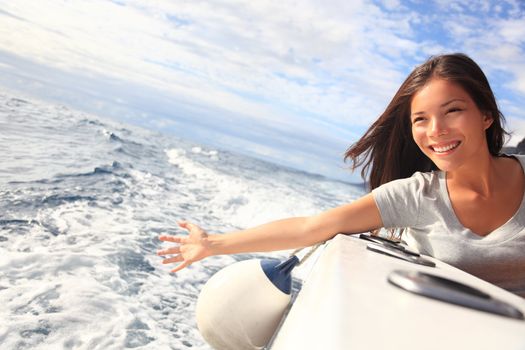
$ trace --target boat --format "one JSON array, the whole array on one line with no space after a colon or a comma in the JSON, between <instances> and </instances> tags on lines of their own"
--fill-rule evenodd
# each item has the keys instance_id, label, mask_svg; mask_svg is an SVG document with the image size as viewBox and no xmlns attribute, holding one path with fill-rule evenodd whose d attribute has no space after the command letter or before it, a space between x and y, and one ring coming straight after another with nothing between
<instances>
[{"instance_id":1,"label":"boat","mask_svg":"<svg viewBox=\"0 0 525 350\"><path fill-rule=\"evenodd\" d=\"M426 349L487 349L525 350L525 299L436 259L412 252L402 246L387 242L383 243L371 236L339 234L325 245L269 344L265 347L272 350L363 349Z\"/></svg>"}]
</instances>

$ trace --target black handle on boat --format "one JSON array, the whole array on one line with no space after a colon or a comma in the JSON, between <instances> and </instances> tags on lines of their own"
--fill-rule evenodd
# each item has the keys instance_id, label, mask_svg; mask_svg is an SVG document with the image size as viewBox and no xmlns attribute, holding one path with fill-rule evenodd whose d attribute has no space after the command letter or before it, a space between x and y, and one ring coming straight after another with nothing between
<instances>
[{"instance_id":1,"label":"black handle on boat","mask_svg":"<svg viewBox=\"0 0 525 350\"><path fill-rule=\"evenodd\" d=\"M364 234L360 234L358 238L371 242L387 246L387 247L399 250L405 253L419 258L420 254L411 250L410 250L398 242L382 237Z\"/></svg>"},{"instance_id":2,"label":"black handle on boat","mask_svg":"<svg viewBox=\"0 0 525 350\"><path fill-rule=\"evenodd\" d=\"M457 281L420 271L414 271L396 270L389 274L388 281L392 284L409 292L457 305L511 318L519 320L524 320L524 316L522 312L510 304L492 297L488 294L480 290Z\"/></svg>"},{"instance_id":3,"label":"black handle on boat","mask_svg":"<svg viewBox=\"0 0 525 350\"><path fill-rule=\"evenodd\" d=\"M401 249L394 248L386 245L374 243L367 243L367 249L374 252L387 255L393 257L407 261L413 263L430 267L434 267L436 266L434 262L428 259L424 258L420 256L416 256L412 255Z\"/></svg>"}]
</instances>

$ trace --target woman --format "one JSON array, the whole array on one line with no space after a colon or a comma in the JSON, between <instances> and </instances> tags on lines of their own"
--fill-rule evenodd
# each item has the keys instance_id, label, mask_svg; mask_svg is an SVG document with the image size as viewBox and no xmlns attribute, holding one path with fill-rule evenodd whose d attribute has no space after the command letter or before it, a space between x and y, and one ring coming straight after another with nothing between
<instances>
[{"instance_id":1,"label":"woman","mask_svg":"<svg viewBox=\"0 0 525 350\"><path fill-rule=\"evenodd\" d=\"M402 228L402 239L412 248L458 267L517 294L525 298L525 156L511 157L499 154L506 134L502 127L503 119L485 75L475 62L464 54L451 54L433 57L413 71L401 86L384 112L360 140L348 149L345 159L352 160L353 168L363 166L362 177L369 173L370 193L352 203L326 211L314 216L284 219L248 229L224 234L208 234L199 226L183 221L179 225L189 231L189 236L161 236L160 240L179 244L158 252L159 255L175 255L163 260L163 264L178 263L173 273L210 255L279 250L307 246L330 239L338 233L356 233L376 230L382 227L391 229Z\"/></svg>"}]
</instances>

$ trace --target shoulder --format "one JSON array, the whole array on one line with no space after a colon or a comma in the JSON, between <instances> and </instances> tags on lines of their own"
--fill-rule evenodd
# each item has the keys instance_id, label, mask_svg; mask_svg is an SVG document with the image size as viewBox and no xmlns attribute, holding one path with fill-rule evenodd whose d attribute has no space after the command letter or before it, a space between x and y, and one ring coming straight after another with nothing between
<instances>
[{"instance_id":1,"label":"shoulder","mask_svg":"<svg viewBox=\"0 0 525 350\"><path fill-rule=\"evenodd\" d=\"M439 180L442 175L441 171L433 171L431 172L418 172L414 173L411 177L407 178L400 179L394 180L380 186L372 191L373 192L393 191L408 192L425 192L425 193L434 188L439 188Z\"/></svg>"},{"instance_id":2,"label":"shoulder","mask_svg":"<svg viewBox=\"0 0 525 350\"><path fill-rule=\"evenodd\" d=\"M426 205L430 201L435 203L436 199L439 195L439 182L440 172L416 172L411 177L391 181L378 187L372 191L373 197L379 210L384 226L388 228L393 227L410 227L418 224L420 216L421 207Z\"/></svg>"},{"instance_id":3,"label":"shoulder","mask_svg":"<svg viewBox=\"0 0 525 350\"><path fill-rule=\"evenodd\" d=\"M382 185L372 191L373 197L377 205L380 209L395 206L401 210L402 208L414 211L419 211L420 206L430 201L435 203L441 196L442 191L440 187L443 181L439 181L442 177L442 172L437 171L431 172L416 172L411 177L392 181Z\"/></svg>"},{"instance_id":4,"label":"shoulder","mask_svg":"<svg viewBox=\"0 0 525 350\"><path fill-rule=\"evenodd\" d=\"M523 181L523 177L525 172L525 155L521 154L517 154L507 155L498 156L497 161L498 169L505 177L511 179L513 178L520 179L515 181Z\"/></svg>"},{"instance_id":5,"label":"shoulder","mask_svg":"<svg viewBox=\"0 0 525 350\"><path fill-rule=\"evenodd\" d=\"M520 163L523 169L525 170L525 154L514 154L509 156L510 157L512 157L518 160Z\"/></svg>"}]
</instances>

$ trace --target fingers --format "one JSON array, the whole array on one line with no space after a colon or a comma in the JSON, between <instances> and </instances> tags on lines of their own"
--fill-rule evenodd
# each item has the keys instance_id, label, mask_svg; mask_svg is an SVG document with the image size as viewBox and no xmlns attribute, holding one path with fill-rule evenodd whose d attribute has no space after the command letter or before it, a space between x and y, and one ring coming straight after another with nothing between
<instances>
[{"instance_id":1,"label":"fingers","mask_svg":"<svg viewBox=\"0 0 525 350\"><path fill-rule=\"evenodd\" d=\"M191 261L185 260L181 253L181 246L182 246L195 240L196 235L201 235L199 236L207 235L203 229L196 225L186 221L178 221L178 226L190 232L188 236L183 236L161 235L157 238L161 241L166 242L177 243L180 245L173 247L157 251L157 255L163 256L166 255L175 255L173 256L162 260L162 264L181 263L171 270L172 274L185 268L191 264Z\"/></svg>"},{"instance_id":2,"label":"fingers","mask_svg":"<svg viewBox=\"0 0 525 350\"><path fill-rule=\"evenodd\" d=\"M184 259L180 254L173 257L165 259L161 262L164 264L168 264L176 262L180 262L184 260Z\"/></svg>"},{"instance_id":3,"label":"fingers","mask_svg":"<svg viewBox=\"0 0 525 350\"><path fill-rule=\"evenodd\" d=\"M177 243L184 243L186 237L180 236L162 235L158 237L161 241Z\"/></svg>"},{"instance_id":4,"label":"fingers","mask_svg":"<svg viewBox=\"0 0 525 350\"><path fill-rule=\"evenodd\" d=\"M181 252L180 247L181 246L178 246L170 248L163 250L161 250L157 251L157 255L162 256L167 255L178 254Z\"/></svg>"},{"instance_id":5,"label":"fingers","mask_svg":"<svg viewBox=\"0 0 525 350\"><path fill-rule=\"evenodd\" d=\"M190 228L192 224L186 221L179 221L178 223L179 227L189 230L190 230Z\"/></svg>"},{"instance_id":6,"label":"fingers","mask_svg":"<svg viewBox=\"0 0 525 350\"><path fill-rule=\"evenodd\" d=\"M204 231L201 227L192 223L185 221L179 221L178 223L179 227L183 228L191 232L193 230L201 232Z\"/></svg>"},{"instance_id":7,"label":"fingers","mask_svg":"<svg viewBox=\"0 0 525 350\"><path fill-rule=\"evenodd\" d=\"M187 236L183 236L177 235L178 236L166 235L161 235L157 238L162 241L166 242L179 243L186 243L187 239ZM200 233L204 232L200 227L196 225L186 221L179 221L178 224L180 227L185 229L191 233L192 229L193 230Z\"/></svg>"},{"instance_id":8,"label":"fingers","mask_svg":"<svg viewBox=\"0 0 525 350\"><path fill-rule=\"evenodd\" d=\"M171 269L171 273L173 273L177 272L190 265L190 262L186 261L185 261L179 265L172 270Z\"/></svg>"},{"instance_id":9,"label":"fingers","mask_svg":"<svg viewBox=\"0 0 525 350\"><path fill-rule=\"evenodd\" d=\"M177 255L177 256L171 258L165 259L161 262L164 264L167 264L171 263L180 262L182 261L182 263L178 265L173 269L172 268L171 273L174 273L179 271L185 268L191 264L189 261L184 261L184 259L181 255Z\"/></svg>"},{"instance_id":10,"label":"fingers","mask_svg":"<svg viewBox=\"0 0 525 350\"><path fill-rule=\"evenodd\" d=\"M190 222L183 220L177 222L179 226L185 228L192 225Z\"/></svg>"}]
</instances>

